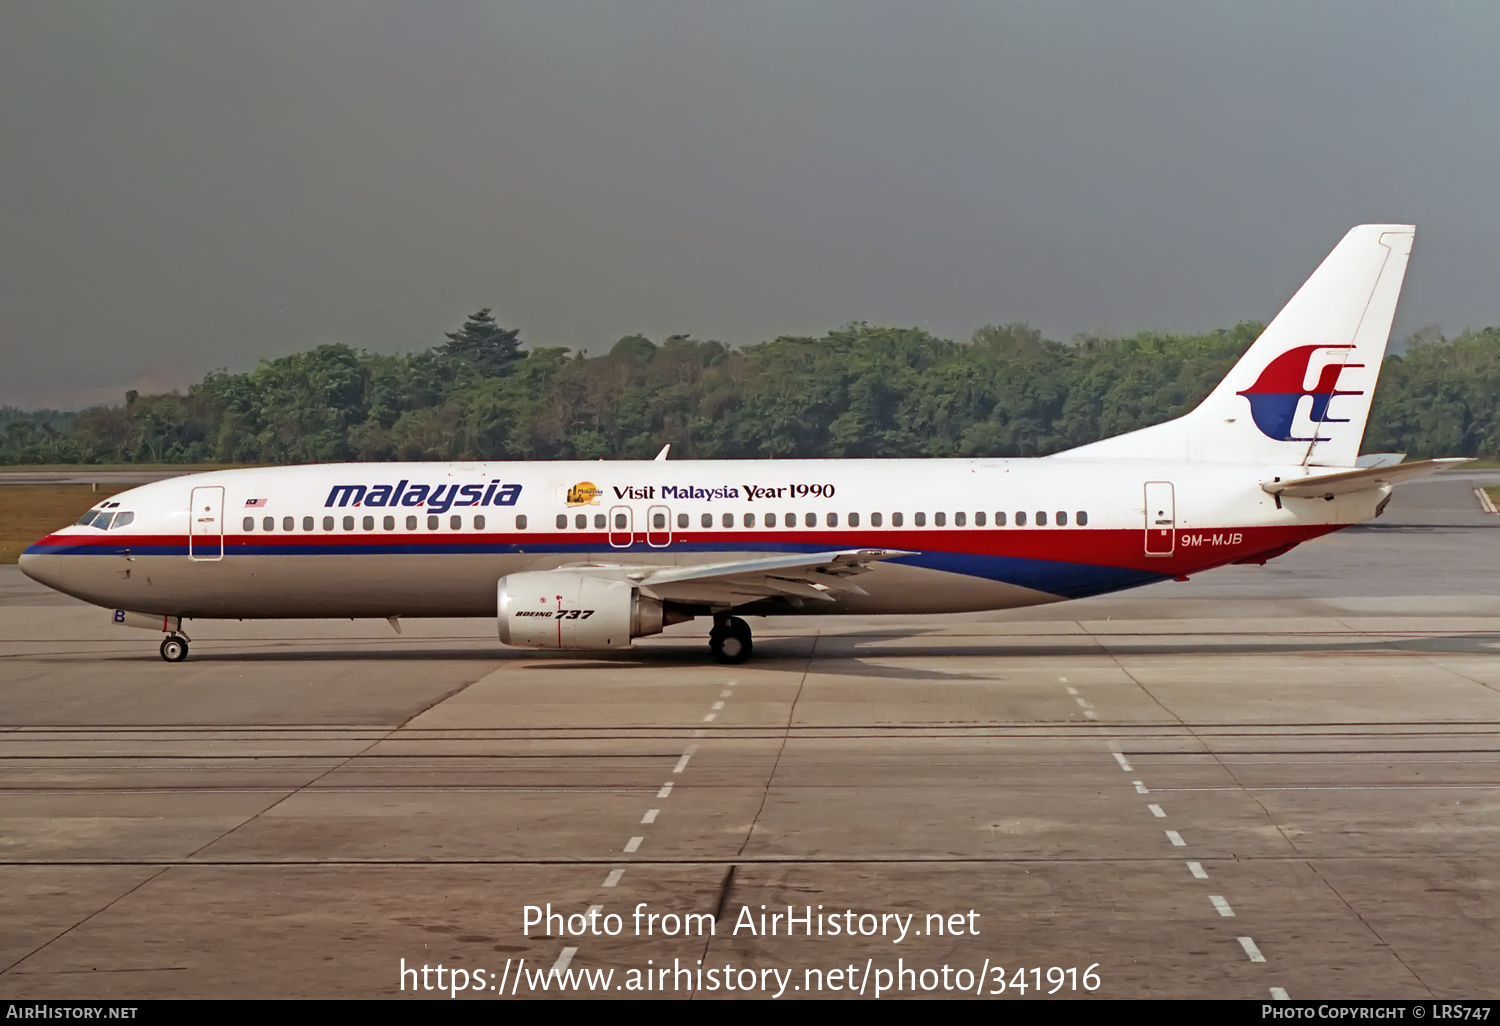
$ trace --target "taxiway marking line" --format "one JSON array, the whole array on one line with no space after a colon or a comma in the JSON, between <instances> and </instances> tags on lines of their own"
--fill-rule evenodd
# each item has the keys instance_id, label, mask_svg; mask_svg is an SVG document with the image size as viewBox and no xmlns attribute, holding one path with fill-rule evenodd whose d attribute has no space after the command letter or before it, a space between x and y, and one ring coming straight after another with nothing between
<instances>
[{"instance_id":1,"label":"taxiway marking line","mask_svg":"<svg viewBox=\"0 0 1500 1026\"><path fill-rule=\"evenodd\" d=\"M1143 782L1139 780L1132 781L1138 794L1147 794L1151 792L1144 786Z\"/></svg>"},{"instance_id":2,"label":"taxiway marking line","mask_svg":"<svg viewBox=\"0 0 1500 1026\"><path fill-rule=\"evenodd\" d=\"M1278 987L1269 988L1271 996L1274 1000L1289 1000L1288 992L1284 988Z\"/></svg>"},{"instance_id":3,"label":"taxiway marking line","mask_svg":"<svg viewBox=\"0 0 1500 1026\"><path fill-rule=\"evenodd\" d=\"M715 720L718 714L714 712L710 712L703 717L703 722L711 722Z\"/></svg>"},{"instance_id":4,"label":"taxiway marking line","mask_svg":"<svg viewBox=\"0 0 1500 1026\"><path fill-rule=\"evenodd\" d=\"M642 824L653 824L660 811L659 809L651 808L645 813L641 821Z\"/></svg>"},{"instance_id":5,"label":"taxiway marking line","mask_svg":"<svg viewBox=\"0 0 1500 1026\"><path fill-rule=\"evenodd\" d=\"M1210 895L1210 900L1214 907L1222 917L1234 917L1235 914L1232 908L1224 897L1220 895Z\"/></svg>"},{"instance_id":6,"label":"taxiway marking line","mask_svg":"<svg viewBox=\"0 0 1500 1026\"><path fill-rule=\"evenodd\" d=\"M563 948L551 971L554 973L562 973L567 969L578 949L575 945Z\"/></svg>"},{"instance_id":7,"label":"taxiway marking line","mask_svg":"<svg viewBox=\"0 0 1500 1026\"><path fill-rule=\"evenodd\" d=\"M1127 772L1133 772L1133 768L1121 752L1116 751L1111 753L1122 769Z\"/></svg>"},{"instance_id":8,"label":"taxiway marking line","mask_svg":"<svg viewBox=\"0 0 1500 1026\"><path fill-rule=\"evenodd\" d=\"M673 769L673 774L680 774L685 770L691 758L698 749L699 745L690 745L679 759Z\"/></svg>"},{"instance_id":9,"label":"taxiway marking line","mask_svg":"<svg viewBox=\"0 0 1500 1026\"><path fill-rule=\"evenodd\" d=\"M1239 943L1251 961L1261 963L1265 962L1266 959L1250 936L1242 936L1237 938Z\"/></svg>"},{"instance_id":10,"label":"taxiway marking line","mask_svg":"<svg viewBox=\"0 0 1500 1026\"><path fill-rule=\"evenodd\" d=\"M711 708L716 711L722 710L725 706L725 702L721 700L714 703Z\"/></svg>"},{"instance_id":11,"label":"taxiway marking line","mask_svg":"<svg viewBox=\"0 0 1500 1026\"><path fill-rule=\"evenodd\" d=\"M1187 865L1193 877L1199 879L1208 879L1208 875L1199 862L1195 861L1188 861Z\"/></svg>"},{"instance_id":12,"label":"taxiway marking line","mask_svg":"<svg viewBox=\"0 0 1500 1026\"><path fill-rule=\"evenodd\" d=\"M1185 842L1179 832L1175 830L1168 830L1164 832L1173 846L1184 847L1186 846Z\"/></svg>"},{"instance_id":13,"label":"taxiway marking line","mask_svg":"<svg viewBox=\"0 0 1500 1026\"><path fill-rule=\"evenodd\" d=\"M669 796L673 787L673 782L667 781L657 793L657 798L664 798Z\"/></svg>"},{"instance_id":14,"label":"taxiway marking line","mask_svg":"<svg viewBox=\"0 0 1500 1026\"><path fill-rule=\"evenodd\" d=\"M642 836L632 836L622 850L626 853L633 853L637 851L645 838Z\"/></svg>"},{"instance_id":15,"label":"taxiway marking line","mask_svg":"<svg viewBox=\"0 0 1500 1026\"><path fill-rule=\"evenodd\" d=\"M602 886L608 888L612 888L617 886L625 871L617 868L609 872L604 881Z\"/></svg>"},{"instance_id":16,"label":"taxiway marking line","mask_svg":"<svg viewBox=\"0 0 1500 1026\"><path fill-rule=\"evenodd\" d=\"M1159 804L1152 803L1147 806L1155 818L1165 818L1166 816L1165 812Z\"/></svg>"}]
</instances>

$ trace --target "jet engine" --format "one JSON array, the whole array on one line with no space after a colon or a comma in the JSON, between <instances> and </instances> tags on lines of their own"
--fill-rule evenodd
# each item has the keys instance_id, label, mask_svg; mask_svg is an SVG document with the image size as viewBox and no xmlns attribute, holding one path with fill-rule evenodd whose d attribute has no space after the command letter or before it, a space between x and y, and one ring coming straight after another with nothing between
<instances>
[{"instance_id":1,"label":"jet engine","mask_svg":"<svg viewBox=\"0 0 1500 1026\"><path fill-rule=\"evenodd\" d=\"M499 580L497 588L498 635L503 644L542 649L593 650L627 648L634 638L660 633L666 625L691 619L691 614L665 609L661 601L643 595L632 583L576 572L560 570L511 574Z\"/></svg>"}]
</instances>

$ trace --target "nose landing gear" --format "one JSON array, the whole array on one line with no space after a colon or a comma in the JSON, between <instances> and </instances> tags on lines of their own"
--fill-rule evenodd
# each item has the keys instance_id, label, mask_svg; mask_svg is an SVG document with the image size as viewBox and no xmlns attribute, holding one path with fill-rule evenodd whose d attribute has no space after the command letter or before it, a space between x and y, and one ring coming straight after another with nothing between
<instances>
[{"instance_id":1,"label":"nose landing gear","mask_svg":"<svg viewBox=\"0 0 1500 1026\"><path fill-rule=\"evenodd\" d=\"M189 651L188 640L184 637L175 634L163 639L160 648L160 653L163 660L170 662L180 662L186 659Z\"/></svg>"},{"instance_id":2,"label":"nose landing gear","mask_svg":"<svg viewBox=\"0 0 1500 1026\"><path fill-rule=\"evenodd\" d=\"M749 625L741 618L729 616L717 619L709 637L710 650L716 662L727 664L739 664L749 659L752 653L752 634Z\"/></svg>"}]
</instances>

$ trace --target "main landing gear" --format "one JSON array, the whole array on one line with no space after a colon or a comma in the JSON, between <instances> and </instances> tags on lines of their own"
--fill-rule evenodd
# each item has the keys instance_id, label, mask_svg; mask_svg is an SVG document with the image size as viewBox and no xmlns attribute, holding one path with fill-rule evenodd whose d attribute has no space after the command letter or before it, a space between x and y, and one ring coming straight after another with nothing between
<instances>
[{"instance_id":1,"label":"main landing gear","mask_svg":"<svg viewBox=\"0 0 1500 1026\"><path fill-rule=\"evenodd\" d=\"M160 648L160 653L163 660L170 662L183 662L187 657L189 649L187 638L175 634L169 636L162 641Z\"/></svg>"},{"instance_id":2,"label":"main landing gear","mask_svg":"<svg viewBox=\"0 0 1500 1026\"><path fill-rule=\"evenodd\" d=\"M717 617L709 636L710 650L716 662L727 664L739 664L749 659L752 653L752 634L749 625L741 618L729 616Z\"/></svg>"}]
</instances>

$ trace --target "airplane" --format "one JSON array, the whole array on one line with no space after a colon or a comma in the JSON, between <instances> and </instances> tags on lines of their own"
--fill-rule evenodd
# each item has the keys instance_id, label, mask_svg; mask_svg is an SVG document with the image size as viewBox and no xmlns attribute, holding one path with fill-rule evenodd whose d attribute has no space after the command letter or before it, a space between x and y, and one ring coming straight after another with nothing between
<instances>
[{"instance_id":1,"label":"airplane","mask_svg":"<svg viewBox=\"0 0 1500 1026\"><path fill-rule=\"evenodd\" d=\"M695 617L712 617L709 652L721 664L750 659L754 640L745 615L949 613L1007 609L1108 593L1234 564L1264 563L1303 542L1381 515L1396 483L1466 461L1447 458L1408 463L1358 454L1415 232L1414 226L1369 224L1351 229L1200 406L1173 420L1042 458L742 460L625 461L370 463L259 468L198 473L139 486L104 500L72 525L45 536L19 558L22 572L51 588L112 610L113 623L162 631L161 658L178 663L188 656L187 620L223 618L386 618L398 632L403 617L495 617L501 643L536 650L611 650Z\"/></svg>"}]
</instances>

